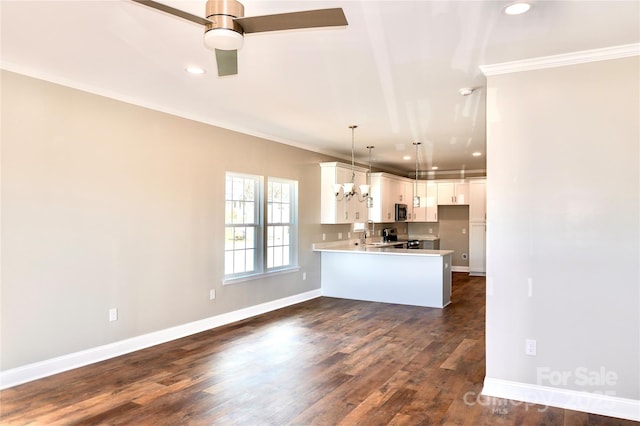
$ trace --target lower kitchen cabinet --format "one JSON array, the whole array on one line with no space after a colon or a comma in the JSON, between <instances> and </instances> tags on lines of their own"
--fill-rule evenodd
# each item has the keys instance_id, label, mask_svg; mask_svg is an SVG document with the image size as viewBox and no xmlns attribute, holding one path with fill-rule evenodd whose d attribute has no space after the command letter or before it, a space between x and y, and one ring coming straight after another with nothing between
<instances>
[{"instance_id":1,"label":"lower kitchen cabinet","mask_svg":"<svg viewBox=\"0 0 640 426\"><path fill-rule=\"evenodd\" d=\"M471 222L469 225L469 275L485 275L486 273L486 226L486 222Z\"/></svg>"}]
</instances>

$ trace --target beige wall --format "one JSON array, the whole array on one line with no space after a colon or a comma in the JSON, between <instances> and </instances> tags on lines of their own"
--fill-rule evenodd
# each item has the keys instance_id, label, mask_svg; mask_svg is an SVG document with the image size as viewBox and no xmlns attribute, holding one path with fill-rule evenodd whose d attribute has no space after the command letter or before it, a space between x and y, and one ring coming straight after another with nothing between
<instances>
[{"instance_id":1,"label":"beige wall","mask_svg":"<svg viewBox=\"0 0 640 426\"><path fill-rule=\"evenodd\" d=\"M640 195L640 57L626 58L488 77L487 266L487 378L527 385L540 385L640 401ZM576 374L581 371L599 375L603 369L617 379L584 384ZM525 355L525 339L537 339L537 356ZM553 381L539 375L540 371L569 375L566 381Z\"/></svg>"},{"instance_id":2,"label":"beige wall","mask_svg":"<svg viewBox=\"0 0 640 426\"><path fill-rule=\"evenodd\" d=\"M453 250L452 261L452 266L468 267L469 263L468 259L469 247L469 205L449 206L438 206L438 229L440 240L440 249ZM467 258L462 258L465 253Z\"/></svg>"},{"instance_id":3,"label":"beige wall","mask_svg":"<svg viewBox=\"0 0 640 426\"><path fill-rule=\"evenodd\" d=\"M2 76L2 207L1 370L7 369L79 351L315 289L320 287L319 256L311 251L311 244L321 239L319 192L320 178L318 163L332 158L310 152L3 71ZM299 260L301 271L259 280L223 286L224 175L227 170L299 180ZM120 320L108 323L108 309L117 306ZM209 301L209 289L217 290L216 301ZM307 281L302 280L302 271L307 272Z\"/></svg>"}]
</instances>

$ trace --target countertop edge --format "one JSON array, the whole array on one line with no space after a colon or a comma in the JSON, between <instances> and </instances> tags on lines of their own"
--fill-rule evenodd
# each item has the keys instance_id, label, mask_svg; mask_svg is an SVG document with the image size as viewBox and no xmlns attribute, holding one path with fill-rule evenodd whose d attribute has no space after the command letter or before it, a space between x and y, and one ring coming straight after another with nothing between
<instances>
[{"instance_id":1,"label":"countertop edge","mask_svg":"<svg viewBox=\"0 0 640 426\"><path fill-rule=\"evenodd\" d=\"M321 252L348 253L387 255L416 256L436 256L441 257L447 255L453 254L454 250L437 250L415 249L405 249L378 247L364 247L361 245L356 245L353 243L337 242L339 243L321 243L313 244L312 251Z\"/></svg>"}]
</instances>

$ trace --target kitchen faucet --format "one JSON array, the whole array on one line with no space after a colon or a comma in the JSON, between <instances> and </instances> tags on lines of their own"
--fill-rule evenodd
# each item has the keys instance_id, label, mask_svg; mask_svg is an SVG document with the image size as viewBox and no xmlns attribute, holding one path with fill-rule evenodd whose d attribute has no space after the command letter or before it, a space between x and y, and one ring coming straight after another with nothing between
<instances>
[{"instance_id":1,"label":"kitchen faucet","mask_svg":"<svg viewBox=\"0 0 640 426\"><path fill-rule=\"evenodd\" d=\"M372 220L368 220L367 223L367 227L364 234L365 239L368 233L368 237L375 237L375 224ZM368 232L369 228L369 224L371 224L371 231L370 233Z\"/></svg>"}]
</instances>

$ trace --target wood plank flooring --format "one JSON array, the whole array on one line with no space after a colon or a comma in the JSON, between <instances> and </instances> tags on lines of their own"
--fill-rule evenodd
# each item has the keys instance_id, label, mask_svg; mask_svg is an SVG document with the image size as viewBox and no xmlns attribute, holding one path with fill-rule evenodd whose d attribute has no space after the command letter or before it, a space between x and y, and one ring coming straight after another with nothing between
<instances>
[{"instance_id":1,"label":"wood plank flooring","mask_svg":"<svg viewBox=\"0 0 640 426\"><path fill-rule=\"evenodd\" d=\"M452 304L445 310L328 298L320 298L206 332L5 390L0 393L0 422L4 425L324 425L612 425L638 425L634 422L541 406L529 406L504 400L479 397L485 372L484 322L485 308L484 278L454 273Z\"/></svg>"}]
</instances>

